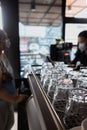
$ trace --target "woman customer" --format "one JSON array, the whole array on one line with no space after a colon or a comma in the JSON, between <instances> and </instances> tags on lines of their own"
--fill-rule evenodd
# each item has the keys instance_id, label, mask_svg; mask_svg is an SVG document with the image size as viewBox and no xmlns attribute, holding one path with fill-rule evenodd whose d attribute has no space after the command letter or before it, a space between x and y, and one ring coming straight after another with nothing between
<instances>
[{"instance_id":1,"label":"woman customer","mask_svg":"<svg viewBox=\"0 0 87 130\"><path fill-rule=\"evenodd\" d=\"M22 101L25 97L25 95L23 95L15 96L16 91L14 82L14 77L12 68L4 52L6 47L9 47L10 43L10 42L6 33L5 31L4 33L4 31L0 29L0 130L10 130L12 127L14 123L14 116L13 103L18 103Z\"/></svg>"}]
</instances>

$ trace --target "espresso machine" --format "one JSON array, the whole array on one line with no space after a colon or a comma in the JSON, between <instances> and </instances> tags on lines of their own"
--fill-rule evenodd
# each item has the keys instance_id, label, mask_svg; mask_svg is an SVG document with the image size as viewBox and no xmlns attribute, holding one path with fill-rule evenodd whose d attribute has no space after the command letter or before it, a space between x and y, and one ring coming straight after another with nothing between
<instances>
[{"instance_id":1,"label":"espresso machine","mask_svg":"<svg viewBox=\"0 0 87 130\"><path fill-rule=\"evenodd\" d=\"M50 58L54 61L64 61L64 63L67 63L65 64L70 63L70 52L72 48L72 43L67 42L65 43L58 44L52 45L50 47Z\"/></svg>"}]
</instances>

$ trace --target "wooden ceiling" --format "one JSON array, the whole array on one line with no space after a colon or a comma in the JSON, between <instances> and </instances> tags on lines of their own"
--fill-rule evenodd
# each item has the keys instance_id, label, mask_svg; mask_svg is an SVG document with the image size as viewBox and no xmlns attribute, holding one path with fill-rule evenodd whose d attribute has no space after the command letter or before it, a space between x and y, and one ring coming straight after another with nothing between
<instances>
[{"instance_id":1,"label":"wooden ceiling","mask_svg":"<svg viewBox=\"0 0 87 130\"><path fill-rule=\"evenodd\" d=\"M62 18L62 0L19 0L19 20L22 24L32 26L57 26L57 27L61 24ZM32 3L35 7L35 11L32 11L31 7Z\"/></svg>"},{"instance_id":2,"label":"wooden ceiling","mask_svg":"<svg viewBox=\"0 0 87 130\"><path fill-rule=\"evenodd\" d=\"M66 0L66 17L75 17L75 15L76 15L82 11L86 8L87 8L87 0Z\"/></svg>"}]
</instances>

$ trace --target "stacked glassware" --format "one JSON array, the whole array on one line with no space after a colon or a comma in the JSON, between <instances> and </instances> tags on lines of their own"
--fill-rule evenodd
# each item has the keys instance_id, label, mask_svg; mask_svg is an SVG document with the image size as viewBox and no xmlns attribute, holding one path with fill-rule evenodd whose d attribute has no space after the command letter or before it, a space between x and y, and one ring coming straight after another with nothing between
<instances>
[{"instance_id":1,"label":"stacked glassware","mask_svg":"<svg viewBox=\"0 0 87 130\"><path fill-rule=\"evenodd\" d=\"M87 90L83 88L76 88L69 91L69 98L67 103L66 108L65 114L63 119L65 124L67 127L67 129L69 129L76 126L80 126L82 121L87 117Z\"/></svg>"},{"instance_id":2,"label":"stacked glassware","mask_svg":"<svg viewBox=\"0 0 87 130\"><path fill-rule=\"evenodd\" d=\"M79 71L73 71L73 69L68 67L62 62L56 62L54 66L50 63L47 63L43 64L41 72L41 80L43 87L43 88L45 91L55 110L63 123L64 123L67 129L67 130L75 126L76 126L80 125L82 120L87 117L87 89L86 91L87 85L87 69L86 67L86 71L82 71L82 69Z\"/></svg>"}]
</instances>

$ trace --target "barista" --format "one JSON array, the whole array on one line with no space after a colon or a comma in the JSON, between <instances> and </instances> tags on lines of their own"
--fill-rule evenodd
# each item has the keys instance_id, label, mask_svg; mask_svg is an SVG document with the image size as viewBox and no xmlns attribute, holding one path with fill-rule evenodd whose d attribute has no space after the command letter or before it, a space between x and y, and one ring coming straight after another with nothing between
<instances>
[{"instance_id":1,"label":"barista","mask_svg":"<svg viewBox=\"0 0 87 130\"><path fill-rule=\"evenodd\" d=\"M77 52L76 52L74 60L70 63L73 65L76 65L79 61L79 65L80 64L83 66L87 66L87 30L80 32L78 36L78 41Z\"/></svg>"}]
</instances>

